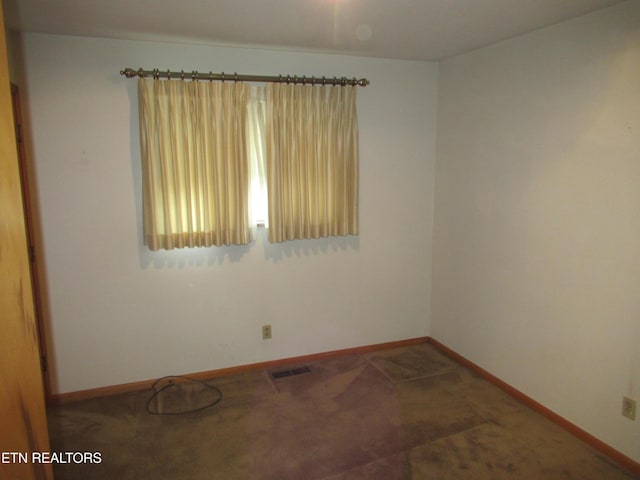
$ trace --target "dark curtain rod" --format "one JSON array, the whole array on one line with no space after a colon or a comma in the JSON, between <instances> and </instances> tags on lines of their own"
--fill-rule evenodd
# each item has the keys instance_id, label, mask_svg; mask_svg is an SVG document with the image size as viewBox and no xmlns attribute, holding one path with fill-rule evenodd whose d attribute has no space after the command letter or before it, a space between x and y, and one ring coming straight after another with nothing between
<instances>
[{"instance_id":1,"label":"dark curtain rod","mask_svg":"<svg viewBox=\"0 0 640 480\"><path fill-rule=\"evenodd\" d=\"M236 73L231 74L219 73L200 73L196 71L188 72L161 71L158 69L149 70L126 68L119 73L129 78L137 77L142 78L147 77L172 79L191 80L196 81L200 80L219 81L232 81L263 82L278 83L320 85L345 86L366 86L370 83L366 78L358 79L354 78L350 79L343 77L338 78L312 77L283 75L275 76L251 75L240 75Z\"/></svg>"}]
</instances>

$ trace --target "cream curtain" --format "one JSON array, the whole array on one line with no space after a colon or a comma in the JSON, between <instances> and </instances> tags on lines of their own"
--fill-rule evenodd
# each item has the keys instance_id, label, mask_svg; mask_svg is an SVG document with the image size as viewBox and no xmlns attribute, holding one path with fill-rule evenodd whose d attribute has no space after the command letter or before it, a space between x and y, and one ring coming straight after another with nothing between
<instances>
[{"instance_id":1,"label":"cream curtain","mask_svg":"<svg viewBox=\"0 0 640 480\"><path fill-rule=\"evenodd\" d=\"M249 87L242 83L229 83L144 79L138 79L143 192L143 221L144 243L152 250L215 245L246 244L251 241L249 206L250 175L246 141L246 122Z\"/></svg>"},{"instance_id":2,"label":"cream curtain","mask_svg":"<svg viewBox=\"0 0 640 480\"><path fill-rule=\"evenodd\" d=\"M354 234L358 234L358 130L356 112L356 87L268 84L266 88L266 165L269 211L269 224L268 237L270 242Z\"/></svg>"}]
</instances>

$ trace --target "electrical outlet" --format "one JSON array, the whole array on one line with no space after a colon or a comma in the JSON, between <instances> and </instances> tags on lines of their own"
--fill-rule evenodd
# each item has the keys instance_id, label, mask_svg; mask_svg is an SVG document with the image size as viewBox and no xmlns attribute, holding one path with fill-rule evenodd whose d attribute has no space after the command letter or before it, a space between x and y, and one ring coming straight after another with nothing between
<instances>
[{"instance_id":1,"label":"electrical outlet","mask_svg":"<svg viewBox=\"0 0 640 480\"><path fill-rule=\"evenodd\" d=\"M262 336L263 340L270 339L272 338L272 328L270 324L268 325L263 325L262 328Z\"/></svg>"},{"instance_id":2,"label":"electrical outlet","mask_svg":"<svg viewBox=\"0 0 640 480\"><path fill-rule=\"evenodd\" d=\"M625 396L623 398L622 415L634 421L636 417L636 401L630 398Z\"/></svg>"}]
</instances>

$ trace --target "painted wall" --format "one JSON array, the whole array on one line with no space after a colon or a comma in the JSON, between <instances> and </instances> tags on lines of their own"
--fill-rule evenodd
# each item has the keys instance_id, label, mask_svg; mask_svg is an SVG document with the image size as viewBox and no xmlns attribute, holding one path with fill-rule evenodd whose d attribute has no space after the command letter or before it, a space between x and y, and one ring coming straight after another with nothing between
<instances>
[{"instance_id":1,"label":"painted wall","mask_svg":"<svg viewBox=\"0 0 640 480\"><path fill-rule=\"evenodd\" d=\"M431 336L635 460L640 461L640 421L633 422L621 416L622 396L640 397L640 2L627 3L442 62L439 75L433 282Z\"/></svg>"},{"instance_id":2,"label":"painted wall","mask_svg":"<svg viewBox=\"0 0 640 480\"><path fill-rule=\"evenodd\" d=\"M429 323L433 185L434 179L437 64L237 48L25 34L20 41L37 186L41 215L55 384L60 393L184 373L194 372L427 335ZM369 78L371 86L358 90L361 159L359 236L271 245L261 236L254 245L151 253L141 244L141 201L136 82L119 76L119 69L137 67L268 74L344 75ZM273 325L273 340L262 341L261 324Z\"/></svg>"}]
</instances>

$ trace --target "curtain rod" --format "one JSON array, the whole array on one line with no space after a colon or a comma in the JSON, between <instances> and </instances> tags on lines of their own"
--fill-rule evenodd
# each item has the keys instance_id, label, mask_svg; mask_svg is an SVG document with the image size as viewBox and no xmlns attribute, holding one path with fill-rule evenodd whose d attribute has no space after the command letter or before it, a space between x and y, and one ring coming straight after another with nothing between
<instances>
[{"instance_id":1,"label":"curtain rod","mask_svg":"<svg viewBox=\"0 0 640 480\"><path fill-rule=\"evenodd\" d=\"M302 77L286 75L273 76L255 75L240 75L236 73L231 74L219 73L200 73L196 71L189 72L161 71L158 69L149 70L126 68L119 73L128 78L132 78L137 77L142 78L147 77L173 79L179 79L183 80L188 79L195 81L201 80L220 81L232 81L236 82L240 81L297 84L344 86L366 86L370 83L366 78L358 79L355 78L349 79L345 77L319 78L314 76L310 77L302 76Z\"/></svg>"}]
</instances>

